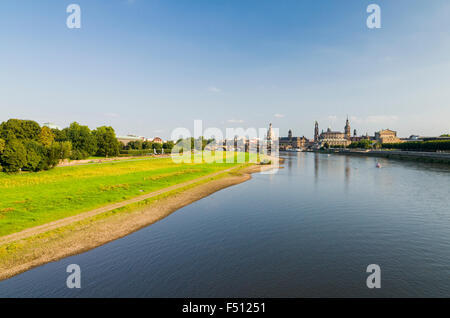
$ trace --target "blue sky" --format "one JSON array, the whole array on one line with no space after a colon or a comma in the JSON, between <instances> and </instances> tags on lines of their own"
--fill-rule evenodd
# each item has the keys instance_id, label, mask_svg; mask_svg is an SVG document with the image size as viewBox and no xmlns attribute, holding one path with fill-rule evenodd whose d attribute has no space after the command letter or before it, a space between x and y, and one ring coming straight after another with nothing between
<instances>
[{"instance_id":1,"label":"blue sky","mask_svg":"<svg viewBox=\"0 0 450 318\"><path fill-rule=\"evenodd\" d=\"M266 127L270 121L284 134L292 128L295 135L312 136L314 121L318 119L321 129L331 128L342 131L348 113L353 128L363 135L386 127L397 130L400 136L450 134L450 4L449 0L343 1L319 0L266 1L262 0L41 0L1 0L0 5L0 122L10 118L32 119L42 123L50 121L61 126L77 121L90 126L111 125L120 134L169 137L175 127L192 128L194 119L203 119L205 127ZM80 4L82 12L82 29L72 31L66 27L66 7L72 3ZM375 2L382 8L382 29L371 30L366 27L366 6Z\"/></svg>"}]
</instances>

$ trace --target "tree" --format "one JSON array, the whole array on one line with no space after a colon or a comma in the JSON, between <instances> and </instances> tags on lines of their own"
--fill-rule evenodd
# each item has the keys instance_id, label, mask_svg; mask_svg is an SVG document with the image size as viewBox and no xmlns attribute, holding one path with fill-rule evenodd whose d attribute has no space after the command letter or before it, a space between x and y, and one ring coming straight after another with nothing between
<instances>
[{"instance_id":1,"label":"tree","mask_svg":"<svg viewBox=\"0 0 450 318\"><path fill-rule=\"evenodd\" d=\"M5 147L5 141L6 140L0 139L0 157ZM3 167L1 165L1 160L0 161L0 172L3 171ZM1 159L1 156L0 158Z\"/></svg>"},{"instance_id":2,"label":"tree","mask_svg":"<svg viewBox=\"0 0 450 318\"><path fill-rule=\"evenodd\" d=\"M37 141L31 140L24 140L24 144L26 151L26 161L22 169L26 171L37 171L42 170L47 156L47 152L45 146Z\"/></svg>"},{"instance_id":3,"label":"tree","mask_svg":"<svg viewBox=\"0 0 450 318\"><path fill-rule=\"evenodd\" d=\"M72 150L73 148L71 159L77 160L80 159L84 159L96 153L98 148L97 145L97 141L95 137L87 126L82 126L75 122L63 130L66 136L68 141L72 142Z\"/></svg>"},{"instance_id":4,"label":"tree","mask_svg":"<svg viewBox=\"0 0 450 318\"><path fill-rule=\"evenodd\" d=\"M147 148L143 148L144 143L140 140L132 140L134 141L130 141L127 145L127 149L138 150L146 149L150 149L152 147ZM146 143L146 147L148 147L148 142L144 142ZM151 146L151 143L150 144Z\"/></svg>"},{"instance_id":5,"label":"tree","mask_svg":"<svg viewBox=\"0 0 450 318\"><path fill-rule=\"evenodd\" d=\"M58 142L60 142L69 141L69 140L66 133L68 131L66 130L61 130L54 128L50 130L54 136L54 140Z\"/></svg>"},{"instance_id":6,"label":"tree","mask_svg":"<svg viewBox=\"0 0 450 318\"><path fill-rule=\"evenodd\" d=\"M46 146L50 146L54 140L55 137L51 129L45 126L44 127L43 126L39 135L39 140L42 144Z\"/></svg>"},{"instance_id":7,"label":"tree","mask_svg":"<svg viewBox=\"0 0 450 318\"><path fill-rule=\"evenodd\" d=\"M152 146L153 149L156 150L156 153L161 153L162 151L162 149L163 145L159 143L153 143Z\"/></svg>"},{"instance_id":8,"label":"tree","mask_svg":"<svg viewBox=\"0 0 450 318\"><path fill-rule=\"evenodd\" d=\"M145 149L150 149L154 148L152 146L152 142L148 141L144 141L143 143L142 141L142 149L147 150Z\"/></svg>"},{"instance_id":9,"label":"tree","mask_svg":"<svg viewBox=\"0 0 450 318\"><path fill-rule=\"evenodd\" d=\"M21 140L26 139L37 140L39 139L39 135L41 131L39 124L33 121L29 120L9 119L9 120L0 124L0 138L7 140L17 139Z\"/></svg>"},{"instance_id":10,"label":"tree","mask_svg":"<svg viewBox=\"0 0 450 318\"><path fill-rule=\"evenodd\" d=\"M72 146L71 142L67 141L63 141L65 142L53 142L47 149L47 169L56 166L60 161L61 160L69 158L72 154Z\"/></svg>"},{"instance_id":11,"label":"tree","mask_svg":"<svg viewBox=\"0 0 450 318\"><path fill-rule=\"evenodd\" d=\"M0 154L2 153L5 147L5 140L1 139L0 140Z\"/></svg>"},{"instance_id":12,"label":"tree","mask_svg":"<svg viewBox=\"0 0 450 318\"><path fill-rule=\"evenodd\" d=\"M116 137L114 129L111 127L103 126L98 128L92 132L96 139L97 145L98 146L97 155L106 157L115 156L119 155L119 142Z\"/></svg>"},{"instance_id":13,"label":"tree","mask_svg":"<svg viewBox=\"0 0 450 318\"><path fill-rule=\"evenodd\" d=\"M3 170L7 172L16 172L21 170L26 164L27 156L27 152L25 147L22 142L16 139L11 139L6 145L0 158L1 165L3 166Z\"/></svg>"},{"instance_id":14,"label":"tree","mask_svg":"<svg viewBox=\"0 0 450 318\"><path fill-rule=\"evenodd\" d=\"M165 151L165 153L171 152L174 146L174 142L172 141L168 141L163 144L163 148Z\"/></svg>"},{"instance_id":15,"label":"tree","mask_svg":"<svg viewBox=\"0 0 450 318\"><path fill-rule=\"evenodd\" d=\"M363 139L358 142L354 142L350 144L349 148L353 148L368 149L372 148L372 142L368 139Z\"/></svg>"}]
</instances>

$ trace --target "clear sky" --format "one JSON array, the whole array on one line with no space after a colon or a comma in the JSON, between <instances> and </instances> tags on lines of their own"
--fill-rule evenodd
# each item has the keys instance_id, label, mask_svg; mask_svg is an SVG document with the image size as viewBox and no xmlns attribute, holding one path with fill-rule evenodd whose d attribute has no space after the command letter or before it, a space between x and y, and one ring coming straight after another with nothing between
<instances>
[{"instance_id":1,"label":"clear sky","mask_svg":"<svg viewBox=\"0 0 450 318\"><path fill-rule=\"evenodd\" d=\"M450 132L450 0L347 0L343 1L327 0L94 0L1 0L0 8L0 122L12 118L32 119L42 123L49 121L64 127L74 120L93 128L102 125L112 125L118 134L133 134L168 138L175 127L192 128L194 119L203 119L205 127L266 127L270 121L284 136L291 127L296 135L312 137L314 121L318 120L321 129L343 130L347 113L359 134L371 133L382 128L396 129L401 137L413 134L434 135ZM382 8L382 29L371 30L366 27L366 6L375 2ZM66 28L66 6L74 2L81 6L82 29L74 30Z\"/></svg>"}]
</instances>

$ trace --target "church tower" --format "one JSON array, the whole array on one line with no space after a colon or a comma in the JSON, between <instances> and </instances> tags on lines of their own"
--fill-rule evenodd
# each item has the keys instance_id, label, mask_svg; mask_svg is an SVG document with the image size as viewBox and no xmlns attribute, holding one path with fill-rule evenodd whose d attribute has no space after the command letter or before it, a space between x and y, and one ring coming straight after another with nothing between
<instances>
[{"instance_id":1,"label":"church tower","mask_svg":"<svg viewBox=\"0 0 450 318\"><path fill-rule=\"evenodd\" d=\"M292 138L292 130L289 130L288 135L289 140L293 139Z\"/></svg>"},{"instance_id":2,"label":"church tower","mask_svg":"<svg viewBox=\"0 0 450 318\"><path fill-rule=\"evenodd\" d=\"M345 128L345 138L349 140L350 140L351 136L351 130L349 122L348 115L347 118Z\"/></svg>"},{"instance_id":3,"label":"church tower","mask_svg":"<svg viewBox=\"0 0 450 318\"><path fill-rule=\"evenodd\" d=\"M272 141L274 137L272 126L272 123L270 123L267 135L267 139L268 141Z\"/></svg>"},{"instance_id":4,"label":"church tower","mask_svg":"<svg viewBox=\"0 0 450 318\"><path fill-rule=\"evenodd\" d=\"M319 122L315 121L314 139L314 142L318 142L319 140L319 128L318 123Z\"/></svg>"}]
</instances>

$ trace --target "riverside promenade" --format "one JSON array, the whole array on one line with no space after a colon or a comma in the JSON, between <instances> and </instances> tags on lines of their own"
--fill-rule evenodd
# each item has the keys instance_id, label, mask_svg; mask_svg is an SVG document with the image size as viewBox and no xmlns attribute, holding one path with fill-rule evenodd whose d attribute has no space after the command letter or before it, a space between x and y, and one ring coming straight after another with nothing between
<instances>
[{"instance_id":1,"label":"riverside promenade","mask_svg":"<svg viewBox=\"0 0 450 318\"><path fill-rule=\"evenodd\" d=\"M411 151L389 150L368 150L346 149L331 149L327 150L321 150L317 152L351 155L369 156L398 159L412 160L430 162L445 163L450 164L450 153L446 152L419 152Z\"/></svg>"}]
</instances>

